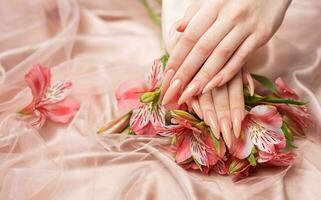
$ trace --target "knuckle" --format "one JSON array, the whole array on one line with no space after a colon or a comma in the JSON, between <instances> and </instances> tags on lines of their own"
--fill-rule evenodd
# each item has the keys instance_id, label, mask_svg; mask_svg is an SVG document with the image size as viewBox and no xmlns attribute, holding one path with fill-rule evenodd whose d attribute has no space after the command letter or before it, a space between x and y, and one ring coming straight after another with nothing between
<instances>
[{"instance_id":1,"label":"knuckle","mask_svg":"<svg viewBox=\"0 0 321 200\"><path fill-rule=\"evenodd\" d=\"M233 56L235 59L237 63L241 63L245 62L249 54L247 51L240 51L238 52Z\"/></svg>"},{"instance_id":2,"label":"knuckle","mask_svg":"<svg viewBox=\"0 0 321 200\"><path fill-rule=\"evenodd\" d=\"M196 47L196 51L201 55L206 57L210 54L212 50L209 44L207 43L203 43L205 44L201 44Z\"/></svg>"},{"instance_id":3,"label":"knuckle","mask_svg":"<svg viewBox=\"0 0 321 200\"><path fill-rule=\"evenodd\" d=\"M257 33L260 40L261 39L263 41L265 41L269 39L273 32L272 28L271 27L271 26L264 24L260 24L262 25L258 25L257 29Z\"/></svg>"},{"instance_id":4,"label":"knuckle","mask_svg":"<svg viewBox=\"0 0 321 200\"><path fill-rule=\"evenodd\" d=\"M198 39L197 35L194 33L190 32L190 33L183 34L182 39L182 40L185 44L190 46L196 43Z\"/></svg>"},{"instance_id":5,"label":"knuckle","mask_svg":"<svg viewBox=\"0 0 321 200\"><path fill-rule=\"evenodd\" d=\"M221 48L223 49L219 49L217 53L219 57L225 60L226 60L230 57L231 53L231 50L226 48Z\"/></svg>"},{"instance_id":6,"label":"knuckle","mask_svg":"<svg viewBox=\"0 0 321 200\"><path fill-rule=\"evenodd\" d=\"M238 21L242 20L246 18L249 12L248 11L248 6L244 5L241 5L240 7L239 3L235 3L237 4L233 4L232 7L233 10L237 10L235 12L231 12L230 17L232 21Z\"/></svg>"},{"instance_id":7,"label":"knuckle","mask_svg":"<svg viewBox=\"0 0 321 200\"><path fill-rule=\"evenodd\" d=\"M199 78L197 78L203 82L206 82L210 80L212 77L209 72L203 69L202 69L198 72L199 74L199 76L198 74Z\"/></svg>"}]
</instances>

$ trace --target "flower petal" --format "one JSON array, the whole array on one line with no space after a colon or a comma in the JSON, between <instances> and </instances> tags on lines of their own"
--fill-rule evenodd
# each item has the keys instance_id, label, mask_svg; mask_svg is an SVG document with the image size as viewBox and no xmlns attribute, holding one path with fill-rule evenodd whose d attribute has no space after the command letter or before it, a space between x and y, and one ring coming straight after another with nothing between
<instances>
[{"instance_id":1,"label":"flower petal","mask_svg":"<svg viewBox=\"0 0 321 200\"><path fill-rule=\"evenodd\" d=\"M192 136L191 139L191 143L190 147L192 156L199 164L205 166L209 166L208 158L207 156L206 147L205 145L200 143L195 137L196 136Z\"/></svg>"},{"instance_id":2,"label":"flower petal","mask_svg":"<svg viewBox=\"0 0 321 200\"><path fill-rule=\"evenodd\" d=\"M217 173L222 175L226 175L228 173L228 169L224 161L222 160L218 160L218 162L214 165L213 170Z\"/></svg>"},{"instance_id":3,"label":"flower petal","mask_svg":"<svg viewBox=\"0 0 321 200\"><path fill-rule=\"evenodd\" d=\"M139 132L141 130L145 127L146 127L149 122L150 122L151 110L151 105L149 104L145 104L136 109L134 109L130 120L130 126L135 133Z\"/></svg>"},{"instance_id":4,"label":"flower petal","mask_svg":"<svg viewBox=\"0 0 321 200\"><path fill-rule=\"evenodd\" d=\"M177 139L177 143L176 158L176 162L180 164L181 163L191 158L192 154L191 156L190 144L191 146L191 133L184 133L180 135L179 135Z\"/></svg>"},{"instance_id":5,"label":"flower petal","mask_svg":"<svg viewBox=\"0 0 321 200\"><path fill-rule=\"evenodd\" d=\"M62 123L69 123L78 111L80 107L79 103L75 100L70 98L68 98L64 100L53 104L46 104L39 108L37 109L41 112L45 114L47 118L55 122Z\"/></svg>"},{"instance_id":6,"label":"flower petal","mask_svg":"<svg viewBox=\"0 0 321 200\"><path fill-rule=\"evenodd\" d=\"M248 114L243 121L242 124L242 128L240 137L238 138L233 137L233 141L232 145L230 149L231 154L240 159L244 159L248 157L250 154L254 146L253 142L252 142L250 134L251 134L248 128L250 125L249 118Z\"/></svg>"},{"instance_id":7,"label":"flower petal","mask_svg":"<svg viewBox=\"0 0 321 200\"><path fill-rule=\"evenodd\" d=\"M265 163L271 166L288 166L292 164L294 159L294 155L292 152L278 153L270 154L265 152L259 151L259 155L258 162L261 163Z\"/></svg>"},{"instance_id":8,"label":"flower petal","mask_svg":"<svg viewBox=\"0 0 321 200\"><path fill-rule=\"evenodd\" d=\"M32 118L34 120L30 122L30 125L36 129L40 129L44 124L46 120L46 118L45 114L42 113L36 110L34 113L34 116L36 117Z\"/></svg>"},{"instance_id":9,"label":"flower petal","mask_svg":"<svg viewBox=\"0 0 321 200\"><path fill-rule=\"evenodd\" d=\"M160 105L155 105L153 106L152 104L152 112L150 117L150 121L154 127L158 127L165 126L165 117L166 111L164 107Z\"/></svg>"},{"instance_id":10,"label":"flower petal","mask_svg":"<svg viewBox=\"0 0 321 200\"><path fill-rule=\"evenodd\" d=\"M148 89L145 84L144 81L139 81L134 80L130 81L127 81L120 84L116 91L115 95L118 103L118 107L126 109L124 108L130 109L137 108L141 105L140 100L141 95L146 92L148 91Z\"/></svg>"},{"instance_id":11,"label":"flower petal","mask_svg":"<svg viewBox=\"0 0 321 200\"><path fill-rule=\"evenodd\" d=\"M42 96L41 101L39 105L40 106L45 104L56 103L63 100L70 94L72 86L72 84L71 82L63 81L59 81L52 85L53 86L48 87L44 95Z\"/></svg>"},{"instance_id":12,"label":"flower petal","mask_svg":"<svg viewBox=\"0 0 321 200\"><path fill-rule=\"evenodd\" d=\"M33 95L33 103L34 105L38 103L46 91L50 84L51 78L51 76L50 69L41 65L34 65L31 69L25 76L25 80L30 88Z\"/></svg>"},{"instance_id":13,"label":"flower petal","mask_svg":"<svg viewBox=\"0 0 321 200\"><path fill-rule=\"evenodd\" d=\"M279 95L281 96L279 97L290 99L297 99L295 100L299 99L298 95L296 94L294 90L290 88L286 85L281 77L280 77L275 80L275 84Z\"/></svg>"},{"instance_id":14,"label":"flower petal","mask_svg":"<svg viewBox=\"0 0 321 200\"><path fill-rule=\"evenodd\" d=\"M271 128L273 127L275 128L279 128L281 127L283 122L282 119L281 115L279 114L277 109L276 108L276 107L268 105L258 105L251 109L250 113L253 117L258 123L258 121L264 123L263 126L267 126Z\"/></svg>"},{"instance_id":15,"label":"flower petal","mask_svg":"<svg viewBox=\"0 0 321 200\"><path fill-rule=\"evenodd\" d=\"M161 83L162 80L163 68L162 64L160 60L161 59L157 59L155 60L150 73L149 74L147 78L148 86L148 90L151 91L155 90Z\"/></svg>"}]
</instances>

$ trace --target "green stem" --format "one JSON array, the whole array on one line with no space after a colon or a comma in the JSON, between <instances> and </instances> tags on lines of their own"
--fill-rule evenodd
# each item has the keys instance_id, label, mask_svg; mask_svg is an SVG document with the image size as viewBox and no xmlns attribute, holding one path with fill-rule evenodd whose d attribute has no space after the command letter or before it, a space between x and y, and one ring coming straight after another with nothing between
<instances>
[{"instance_id":1,"label":"green stem","mask_svg":"<svg viewBox=\"0 0 321 200\"><path fill-rule=\"evenodd\" d=\"M148 13L148 14L155 23L160 27L161 27L161 21L160 17L151 7L147 1L148 0L140 0L143 5Z\"/></svg>"}]
</instances>

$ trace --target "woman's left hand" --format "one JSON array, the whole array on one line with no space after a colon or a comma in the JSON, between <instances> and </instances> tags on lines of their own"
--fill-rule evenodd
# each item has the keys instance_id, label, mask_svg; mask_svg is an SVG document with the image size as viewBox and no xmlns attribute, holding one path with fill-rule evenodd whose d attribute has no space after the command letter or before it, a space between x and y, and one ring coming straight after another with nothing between
<instances>
[{"instance_id":1,"label":"woman's left hand","mask_svg":"<svg viewBox=\"0 0 321 200\"><path fill-rule=\"evenodd\" d=\"M187 103L201 119L203 119L206 124L209 125L212 131L217 138L220 138L220 133L222 133L223 138L227 146L230 148L232 144L232 129L236 138L238 138L241 132L241 123L245 115L244 104L243 87L242 74L240 71L229 83L219 88L216 88L201 95L197 97L193 97L191 101Z\"/></svg>"}]
</instances>

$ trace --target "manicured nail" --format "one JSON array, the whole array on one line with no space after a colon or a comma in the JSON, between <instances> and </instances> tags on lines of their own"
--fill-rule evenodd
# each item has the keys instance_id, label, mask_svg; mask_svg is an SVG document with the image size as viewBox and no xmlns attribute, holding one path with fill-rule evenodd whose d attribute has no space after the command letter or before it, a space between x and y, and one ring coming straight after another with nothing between
<instances>
[{"instance_id":1,"label":"manicured nail","mask_svg":"<svg viewBox=\"0 0 321 200\"><path fill-rule=\"evenodd\" d=\"M175 94L176 94L180 91L182 83L182 81L178 79L174 80L176 81L173 81L166 92L162 101L162 105L165 105L170 102L171 99L174 98Z\"/></svg>"},{"instance_id":2,"label":"manicured nail","mask_svg":"<svg viewBox=\"0 0 321 200\"><path fill-rule=\"evenodd\" d=\"M198 116L200 119L203 119L203 116L201 108L197 102L193 102L196 100L192 100L191 103L191 105L194 111Z\"/></svg>"},{"instance_id":3,"label":"manicured nail","mask_svg":"<svg viewBox=\"0 0 321 200\"><path fill-rule=\"evenodd\" d=\"M169 70L165 73L161 88L160 99L163 99L163 97L169 86L171 81L175 74L175 71L172 69Z\"/></svg>"},{"instance_id":4,"label":"manicured nail","mask_svg":"<svg viewBox=\"0 0 321 200\"><path fill-rule=\"evenodd\" d=\"M232 115L233 131L236 138L239 138L241 131L241 126L243 118L244 115L242 110L237 108L236 108L232 111Z\"/></svg>"},{"instance_id":5,"label":"manicured nail","mask_svg":"<svg viewBox=\"0 0 321 200\"><path fill-rule=\"evenodd\" d=\"M180 105L182 104L195 95L196 95L199 90L200 90L201 86L200 82L198 81L196 81L192 83L188 85L188 86L184 91L178 101L179 106Z\"/></svg>"},{"instance_id":6,"label":"manicured nail","mask_svg":"<svg viewBox=\"0 0 321 200\"><path fill-rule=\"evenodd\" d=\"M228 118L225 117L220 120L220 126L222 133L223 138L228 148L230 148L232 143L231 136L231 128L230 123L228 119Z\"/></svg>"},{"instance_id":7,"label":"manicured nail","mask_svg":"<svg viewBox=\"0 0 321 200\"><path fill-rule=\"evenodd\" d=\"M250 73L247 72L247 75L248 85L249 83L248 88L251 96L255 95L254 94L255 89L254 86L254 82L252 76L251 77Z\"/></svg>"},{"instance_id":8,"label":"manicured nail","mask_svg":"<svg viewBox=\"0 0 321 200\"><path fill-rule=\"evenodd\" d=\"M178 26L177 25L176 31L180 32L184 32L185 27L183 23L181 22L183 22L182 20Z\"/></svg>"},{"instance_id":9,"label":"manicured nail","mask_svg":"<svg viewBox=\"0 0 321 200\"><path fill-rule=\"evenodd\" d=\"M204 88L202 93L204 94L205 93L211 90L220 84L220 83L223 79L224 78L220 75L218 75L214 77Z\"/></svg>"},{"instance_id":10,"label":"manicured nail","mask_svg":"<svg viewBox=\"0 0 321 200\"><path fill-rule=\"evenodd\" d=\"M205 122L209 125L213 132L216 138L219 139L220 137L220 131L218 125L216 121L216 118L213 111L209 110L207 112L206 110L205 117Z\"/></svg>"}]
</instances>

